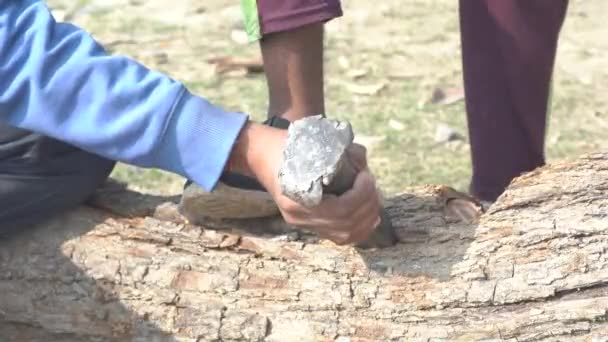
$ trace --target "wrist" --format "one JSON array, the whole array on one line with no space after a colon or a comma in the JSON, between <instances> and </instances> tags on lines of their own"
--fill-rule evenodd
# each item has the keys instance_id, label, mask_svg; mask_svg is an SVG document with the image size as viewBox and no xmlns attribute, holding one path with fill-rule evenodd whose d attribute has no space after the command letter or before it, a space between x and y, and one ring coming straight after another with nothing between
<instances>
[{"instance_id":1,"label":"wrist","mask_svg":"<svg viewBox=\"0 0 608 342\"><path fill-rule=\"evenodd\" d=\"M248 122L243 128L235 143L226 166L226 170L258 179L264 186L268 186L269 177L277 177L271 172L278 172L278 166L282 158L283 145L287 135L287 131L270 127L255 123Z\"/></svg>"}]
</instances>

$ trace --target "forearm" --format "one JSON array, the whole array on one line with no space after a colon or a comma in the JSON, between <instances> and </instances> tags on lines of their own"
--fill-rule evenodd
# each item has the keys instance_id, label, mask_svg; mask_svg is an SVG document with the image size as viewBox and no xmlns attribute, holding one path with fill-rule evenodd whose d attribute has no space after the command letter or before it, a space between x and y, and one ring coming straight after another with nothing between
<instances>
[{"instance_id":1,"label":"forearm","mask_svg":"<svg viewBox=\"0 0 608 342\"><path fill-rule=\"evenodd\" d=\"M280 159L287 134L286 130L269 127L265 125L250 122L246 124L238 138L231 153L228 165L229 170L240 174L256 178L266 186L270 184L277 175L268 174L267 171L273 169L272 164L276 164L280 163Z\"/></svg>"},{"instance_id":2,"label":"forearm","mask_svg":"<svg viewBox=\"0 0 608 342\"><path fill-rule=\"evenodd\" d=\"M40 133L74 145L107 158L145 167L155 167L177 173L194 181L209 190L215 186L236 138L247 119L245 114L227 112L203 99L190 94L184 85L161 73L150 70L128 58L108 55L100 45L84 31L74 26L56 22L42 1L0 1L0 122Z\"/></svg>"}]
</instances>

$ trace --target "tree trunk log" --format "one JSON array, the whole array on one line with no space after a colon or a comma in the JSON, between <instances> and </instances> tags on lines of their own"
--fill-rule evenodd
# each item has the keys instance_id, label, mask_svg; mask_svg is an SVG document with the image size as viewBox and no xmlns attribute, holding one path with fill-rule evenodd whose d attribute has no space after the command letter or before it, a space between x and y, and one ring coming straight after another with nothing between
<instances>
[{"instance_id":1,"label":"tree trunk log","mask_svg":"<svg viewBox=\"0 0 608 342\"><path fill-rule=\"evenodd\" d=\"M45 224L0 241L0 341L462 341L608 341L608 252L608 153L589 155L573 161L550 165L516 179L502 197L475 223L465 223L445 215L445 187L429 186L409 190L387 201L387 209L394 221L400 241L396 247L379 250L358 250L317 239L312 235L282 229L277 221L250 221L247 228L232 224L211 223L217 230L182 223L169 204L157 205L167 199L116 190L100 194L91 206L81 208Z\"/></svg>"}]
</instances>

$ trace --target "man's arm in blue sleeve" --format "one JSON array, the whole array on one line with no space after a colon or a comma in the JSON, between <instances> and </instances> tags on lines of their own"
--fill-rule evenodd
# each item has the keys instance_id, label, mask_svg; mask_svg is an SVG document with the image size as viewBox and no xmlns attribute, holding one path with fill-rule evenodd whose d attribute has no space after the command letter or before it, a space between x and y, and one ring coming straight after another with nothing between
<instances>
[{"instance_id":1,"label":"man's arm in blue sleeve","mask_svg":"<svg viewBox=\"0 0 608 342\"><path fill-rule=\"evenodd\" d=\"M180 83L161 73L150 70L128 58L110 55L86 32L72 25L56 22L44 2L30 0L0 1L0 122L43 134L105 157L143 167L153 167L176 173L192 180L208 190L212 190L220 176L235 141L248 118L245 114L225 111L205 100L192 94Z\"/></svg>"}]
</instances>

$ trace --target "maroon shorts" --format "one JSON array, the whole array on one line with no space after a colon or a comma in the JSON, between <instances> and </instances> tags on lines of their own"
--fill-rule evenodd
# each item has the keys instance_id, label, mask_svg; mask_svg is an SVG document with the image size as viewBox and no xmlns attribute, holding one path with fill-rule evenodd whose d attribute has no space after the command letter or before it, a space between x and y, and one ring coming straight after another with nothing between
<instances>
[{"instance_id":1,"label":"maroon shorts","mask_svg":"<svg viewBox=\"0 0 608 342\"><path fill-rule=\"evenodd\" d=\"M310 24L329 21L334 18L342 16L342 10L340 0L241 0L242 3L245 25L248 35L252 41L260 39L267 34L295 29Z\"/></svg>"}]
</instances>

